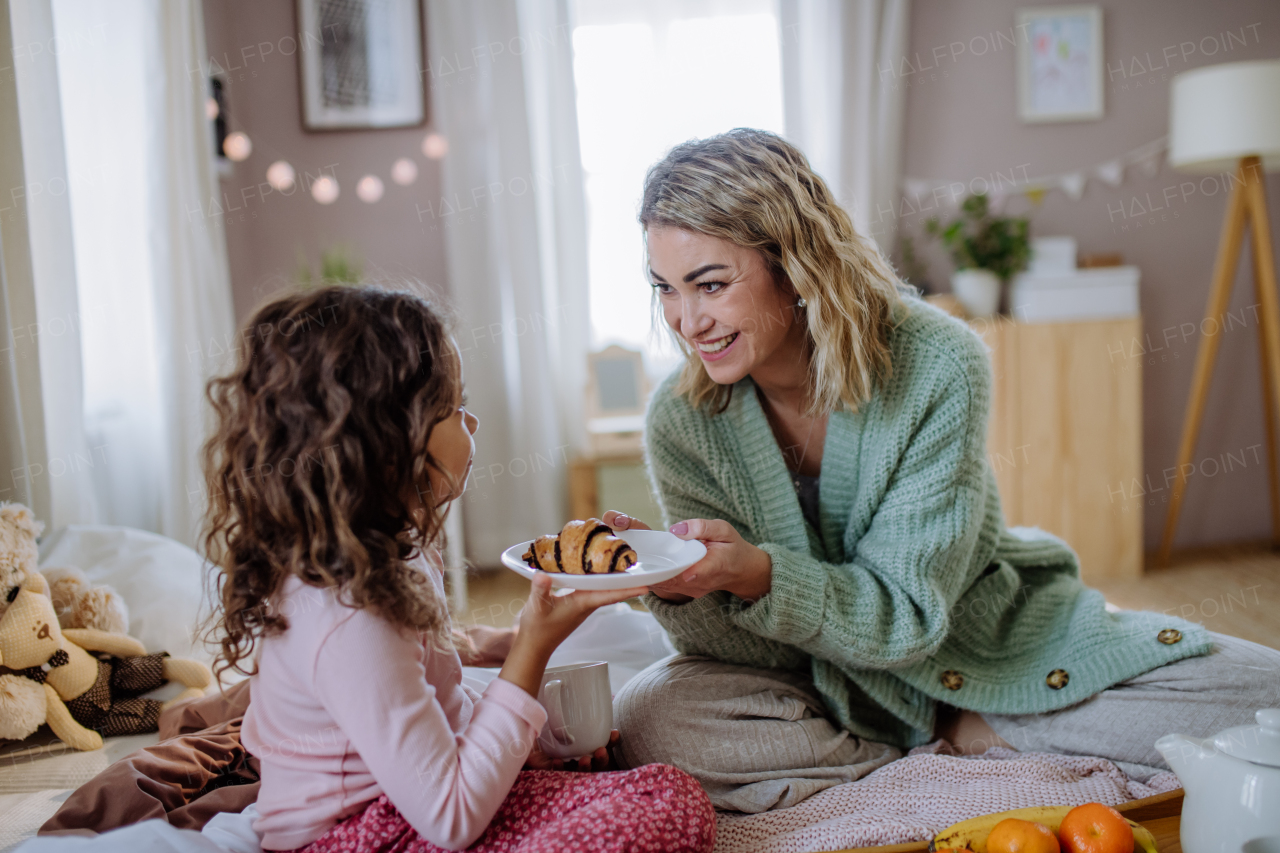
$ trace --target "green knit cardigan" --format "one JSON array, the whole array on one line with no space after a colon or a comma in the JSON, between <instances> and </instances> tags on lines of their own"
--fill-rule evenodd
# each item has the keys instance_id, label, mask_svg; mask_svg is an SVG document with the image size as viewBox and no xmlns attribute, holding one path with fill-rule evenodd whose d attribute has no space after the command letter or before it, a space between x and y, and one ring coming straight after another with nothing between
<instances>
[{"instance_id":1,"label":"green knit cardigan","mask_svg":"<svg viewBox=\"0 0 1280 853\"><path fill-rule=\"evenodd\" d=\"M905 298L905 315L890 334L892 374L857 412L839 411L829 417L820 476L820 530L812 529L803 515L786 465L749 377L734 385L727 411L713 415L675 394L675 376L661 383L647 410L645 439L648 471L667 524L690 518L724 519L772 558L772 591L752 605L722 590L681 605L649 595L645 601L680 651L753 667L808 671L834 717L855 735L906 747L932 740L937 701L988 714L1040 713L1069 706L1127 679L1172 661L1208 652L1212 641L1204 627L1158 612L1107 612L1102 594L1082 585L1076 556L1062 540L1035 528L1006 528L985 446L992 379L986 346L966 325L918 299Z\"/></svg>"}]
</instances>

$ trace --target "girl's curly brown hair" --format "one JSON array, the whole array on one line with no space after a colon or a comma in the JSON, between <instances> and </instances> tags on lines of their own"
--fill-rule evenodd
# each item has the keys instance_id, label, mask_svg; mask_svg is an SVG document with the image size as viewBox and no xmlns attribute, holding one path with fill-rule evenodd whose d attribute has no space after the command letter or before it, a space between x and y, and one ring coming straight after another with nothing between
<instances>
[{"instance_id":1,"label":"girl's curly brown hair","mask_svg":"<svg viewBox=\"0 0 1280 853\"><path fill-rule=\"evenodd\" d=\"M313 586L338 589L344 605L373 608L390 621L448 642L449 619L428 578L407 562L423 548L441 543L448 500L433 500L429 470L452 477L426 450L431 428L457 411L461 399L460 362L440 313L414 294L363 287L334 287L287 294L262 307L244 326L233 372L210 382L206 392L216 415L216 429L202 451L209 501L204 545L216 568L216 595L221 605L211 618L210 638L219 645L218 674L230 669L253 674L240 663L252 657L258 638L285 630L288 622L269 602L290 574Z\"/></svg>"}]
</instances>

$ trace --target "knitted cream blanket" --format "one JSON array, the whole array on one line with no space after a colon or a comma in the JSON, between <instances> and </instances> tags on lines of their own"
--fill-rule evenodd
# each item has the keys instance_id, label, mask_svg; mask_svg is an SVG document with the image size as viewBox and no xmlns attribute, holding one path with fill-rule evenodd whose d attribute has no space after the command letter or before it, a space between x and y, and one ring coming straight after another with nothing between
<instances>
[{"instance_id":1,"label":"knitted cream blanket","mask_svg":"<svg viewBox=\"0 0 1280 853\"><path fill-rule=\"evenodd\" d=\"M947 743L940 741L921 747L861 779L827 789L790 808L751 815L724 812L718 817L715 853L811 853L927 840L955 822L984 814L1039 805L1078 805L1092 801L1115 805L1177 789L1181 784L1172 772L1160 772L1143 783L1132 780L1111 762L1100 758L1017 752L997 747L980 756L953 756Z\"/></svg>"}]
</instances>

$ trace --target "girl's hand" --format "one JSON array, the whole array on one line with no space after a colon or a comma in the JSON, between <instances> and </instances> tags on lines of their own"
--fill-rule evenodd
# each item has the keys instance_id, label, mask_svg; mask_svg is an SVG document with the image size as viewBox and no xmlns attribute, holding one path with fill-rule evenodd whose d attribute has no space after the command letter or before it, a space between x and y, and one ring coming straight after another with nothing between
<instances>
[{"instance_id":1,"label":"girl's hand","mask_svg":"<svg viewBox=\"0 0 1280 853\"><path fill-rule=\"evenodd\" d=\"M516 628L497 628L480 625L472 625L455 631L460 640L458 652L464 666L489 667L499 666L505 661L514 640Z\"/></svg>"},{"instance_id":2,"label":"girl's hand","mask_svg":"<svg viewBox=\"0 0 1280 853\"><path fill-rule=\"evenodd\" d=\"M540 573L533 578L531 594L520 614L517 632L499 676L521 687L536 699L540 688L542 675L551 654L592 612L602 606L623 601L644 594L644 587L619 590L576 590L564 595L554 595L550 576Z\"/></svg>"},{"instance_id":3,"label":"girl's hand","mask_svg":"<svg viewBox=\"0 0 1280 853\"><path fill-rule=\"evenodd\" d=\"M643 587L614 590L574 590L566 594L556 594L550 576L540 572L532 580L531 594L520 613L516 639L512 646L528 641L549 655L593 612L600 607L640 596L645 592Z\"/></svg>"},{"instance_id":4,"label":"girl's hand","mask_svg":"<svg viewBox=\"0 0 1280 853\"><path fill-rule=\"evenodd\" d=\"M610 733L608 746L597 749L591 756L583 756L568 763L563 759L549 757L544 753L536 742L523 769L552 770L575 770L581 772L599 772L612 769L611 751L620 740L619 730L613 729Z\"/></svg>"},{"instance_id":5,"label":"girl's hand","mask_svg":"<svg viewBox=\"0 0 1280 853\"><path fill-rule=\"evenodd\" d=\"M707 556L675 578L650 588L656 595L673 600L675 595L697 598L717 590L727 591L744 600L755 602L771 590L772 563L768 553L745 541L732 525L722 520L692 519L674 524L669 531L682 540L698 539L707 547Z\"/></svg>"}]
</instances>

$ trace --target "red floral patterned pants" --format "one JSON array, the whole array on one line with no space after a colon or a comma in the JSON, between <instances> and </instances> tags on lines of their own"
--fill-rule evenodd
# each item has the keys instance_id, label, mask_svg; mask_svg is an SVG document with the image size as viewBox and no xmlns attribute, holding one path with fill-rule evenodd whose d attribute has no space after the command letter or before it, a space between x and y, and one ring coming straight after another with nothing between
<instances>
[{"instance_id":1,"label":"red floral patterned pants","mask_svg":"<svg viewBox=\"0 0 1280 853\"><path fill-rule=\"evenodd\" d=\"M522 772L485 832L468 850L478 853L559 853L589 850L610 853L702 853L712 850L715 836L715 813L706 794L692 777L670 765L652 764L631 770L593 774L531 770ZM444 850L419 836L384 795L357 814L351 815L305 849L305 853L434 853Z\"/></svg>"}]
</instances>

